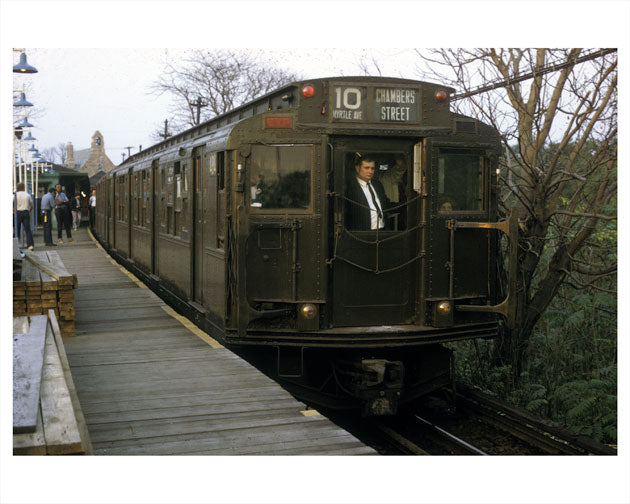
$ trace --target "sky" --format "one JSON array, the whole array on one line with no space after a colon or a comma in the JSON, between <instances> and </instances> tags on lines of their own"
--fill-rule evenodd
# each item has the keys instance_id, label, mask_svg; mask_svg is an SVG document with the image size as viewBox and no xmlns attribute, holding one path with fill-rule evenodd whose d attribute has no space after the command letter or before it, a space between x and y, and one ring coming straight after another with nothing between
<instances>
[{"instance_id":1,"label":"sky","mask_svg":"<svg viewBox=\"0 0 630 504\"><path fill-rule=\"evenodd\" d=\"M108 155L115 164L121 163L124 146L151 145L150 134L168 115L168 100L148 93L148 88L160 71L165 47L171 55L188 48L275 48L278 61L310 77L354 74L359 57L372 47L385 65L382 73L407 77L413 61L411 47L619 47L621 82L620 161L628 160L628 71L630 10L626 1L599 1L462 2L450 1L256 1L62 1L0 0L0 145L5 187L11 186L13 74L8 69L16 60L12 48L26 48L29 62L40 71L28 77L32 93L26 97L42 110L32 131L39 149L71 141L76 151L88 147L95 130L102 132ZM104 457L80 458L10 457L11 408L4 403L11 381L10 352L3 343L1 374L3 406L0 410L2 430L0 502L277 502L437 502L521 502L622 503L628 495L628 474L627 395L627 380L620 378L620 457L506 458L433 457L327 458L206 457L124 458ZM4 237L10 235L9 197L0 218ZM9 305L11 286L7 278L1 284L3 305ZM9 264L8 247L4 247L1 264ZM619 212L624 213L623 179ZM625 326L623 309L619 315L620 328ZM625 273L620 271L620 287Z\"/></svg>"},{"instance_id":2,"label":"sky","mask_svg":"<svg viewBox=\"0 0 630 504\"><path fill-rule=\"evenodd\" d=\"M34 48L25 48L29 64L37 68L38 74L14 75L14 89L26 89L28 100L34 104L33 110L21 109L30 113L29 122L33 124L32 133L37 139L35 145L40 150L72 142L75 151L89 148L92 136L98 129L102 134L107 155L116 165L122 161L122 154L138 152L140 144L145 148L156 142L150 136L170 116L169 107L173 102L172 96L155 94L151 88L164 70L166 61L183 62L191 51L186 49L118 48ZM394 76L414 77L415 65L419 59L413 49L375 49L371 51L360 48L290 50L280 48L255 51L265 58L308 79L336 75L360 75L359 63L361 59L372 53L382 61L383 71ZM19 53L14 53L14 63L19 62Z\"/></svg>"}]
</instances>

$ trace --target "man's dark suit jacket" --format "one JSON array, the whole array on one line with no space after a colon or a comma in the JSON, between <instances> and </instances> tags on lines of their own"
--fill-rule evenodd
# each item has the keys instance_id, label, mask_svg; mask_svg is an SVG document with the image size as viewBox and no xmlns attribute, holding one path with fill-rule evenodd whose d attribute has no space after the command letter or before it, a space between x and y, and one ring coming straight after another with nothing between
<instances>
[{"instance_id":1,"label":"man's dark suit jacket","mask_svg":"<svg viewBox=\"0 0 630 504\"><path fill-rule=\"evenodd\" d=\"M346 198L361 204L357 205L345 200L345 228L352 230L371 230L371 220L369 204L356 176L351 176L346 183ZM381 204L381 209L384 215L384 221L385 229L390 229L390 219L385 211L391 206L391 202L387 197L381 183L372 179L370 183L378 198Z\"/></svg>"}]
</instances>

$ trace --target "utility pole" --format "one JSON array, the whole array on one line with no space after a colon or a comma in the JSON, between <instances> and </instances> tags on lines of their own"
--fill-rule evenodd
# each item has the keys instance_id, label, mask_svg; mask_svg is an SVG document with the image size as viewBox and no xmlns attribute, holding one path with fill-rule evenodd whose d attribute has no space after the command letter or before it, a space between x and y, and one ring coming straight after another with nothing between
<instances>
[{"instance_id":1,"label":"utility pole","mask_svg":"<svg viewBox=\"0 0 630 504\"><path fill-rule=\"evenodd\" d=\"M202 103L201 97L198 97L196 102L195 105L197 109L197 117L196 124L199 125L200 123L200 112L201 108L207 107L208 105L207 103L205 104Z\"/></svg>"},{"instance_id":2,"label":"utility pole","mask_svg":"<svg viewBox=\"0 0 630 504\"><path fill-rule=\"evenodd\" d=\"M165 140L172 135L168 132L168 120L165 120L164 123L164 133L158 135L161 137Z\"/></svg>"},{"instance_id":3,"label":"utility pole","mask_svg":"<svg viewBox=\"0 0 630 504\"><path fill-rule=\"evenodd\" d=\"M124 162L125 158L125 154L123 151L122 156L122 162Z\"/></svg>"},{"instance_id":4,"label":"utility pole","mask_svg":"<svg viewBox=\"0 0 630 504\"><path fill-rule=\"evenodd\" d=\"M128 157L130 157L130 149L134 147L131 146L127 146L123 148L128 150Z\"/></svg>"}]
</instances>

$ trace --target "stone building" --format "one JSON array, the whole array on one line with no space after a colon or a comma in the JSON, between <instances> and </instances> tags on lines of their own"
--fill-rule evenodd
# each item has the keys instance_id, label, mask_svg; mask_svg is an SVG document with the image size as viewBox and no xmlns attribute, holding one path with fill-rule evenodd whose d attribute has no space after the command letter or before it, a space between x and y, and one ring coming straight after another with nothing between
<instances>
[{"instance_id":1,"label":"stone building","mask_svg":"<svg viewBox=\"0 0 630 504\"><path fill-rule=\"evenodd\" d=\"M66 166L77 171L86 173L91 180L101 173L105 174L112 170L115 166L105 153L103 136L98 130L92 136L90 148L74 151L72 142L68 142L66 146L67 157Z\"/></svg>"}]
</instances>

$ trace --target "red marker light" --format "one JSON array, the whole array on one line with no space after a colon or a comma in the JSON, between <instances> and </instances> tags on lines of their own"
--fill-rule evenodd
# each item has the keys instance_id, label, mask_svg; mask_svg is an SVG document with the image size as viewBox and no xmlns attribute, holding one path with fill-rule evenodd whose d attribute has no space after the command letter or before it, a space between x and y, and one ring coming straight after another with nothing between
<instances>
[{"instance_id":1,"label":"red marker light","mask_svg":"<svg viewBox=\"0 0 630 504\"><path fill-rule=\"evenodd\" d=\"M313 97L315 93L315 90L313 86L309 85L303 87L302 92L303 96L307 98Z\"/></svg>"},{"instance_id":2,"label":"red marker light","mask_svg":"<svg viewBox=\"0 0 630 504\"><path fill-rule=\"evenodd\" d=\"M447 101L448 95L445 91L441 90L435 93L435 97L436 101L441 102Z\"/></svg>"}]
</instances>

